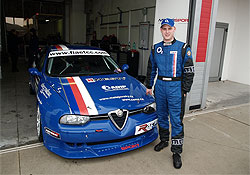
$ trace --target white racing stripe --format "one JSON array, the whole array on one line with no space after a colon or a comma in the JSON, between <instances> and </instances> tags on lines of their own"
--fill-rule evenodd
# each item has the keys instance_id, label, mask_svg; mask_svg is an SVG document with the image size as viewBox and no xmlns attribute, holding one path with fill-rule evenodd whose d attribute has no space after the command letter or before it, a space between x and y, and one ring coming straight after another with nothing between
<instances>
[{"instance_id":1,"label":"white racing stripe","mask_svg":"<svg viewBox=\"0 0 250 175\"><path fill-rule=\"evenodd\" d=\"M74 80L81 94L83 99L88 111L89 115L98 115L98 111L97 110L94 102L87 89L84 84L80 78L81 77L73 77Z\"/></svg>"},{"instance_id":2,"label":"white racing stripe","mask_svg":"<svg viewBox=\"0 0 250 175\"><path fill-rule=\"evenodd\" d=\"M67 47L64 45L59 45L62 49L63 50L69 50L68 47Z\"/></svg>"}]
</instances>

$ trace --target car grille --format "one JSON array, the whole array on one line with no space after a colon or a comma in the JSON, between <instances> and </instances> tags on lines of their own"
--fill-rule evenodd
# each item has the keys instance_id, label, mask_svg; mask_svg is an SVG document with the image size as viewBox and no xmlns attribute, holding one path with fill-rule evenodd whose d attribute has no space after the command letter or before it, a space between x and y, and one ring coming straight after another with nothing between
<instances>
[{"instance_id":1,"label":"car grille","mask_svg":"<svg viewBox=\"0 0 250 175\"><path fill-rule=\"evenodd\" d=\"M118 109L113 111L111 111L107 114L98 115L94 116L90 116L90 118L92 121L95 120L106 120L110 119L114 125L117 129L122 130L124 127L129 116L130 116L141 113L143 110L143 108L139 109L133 110L130 111L122 109Z\"/></svg>"},{"instance_id":2,"label":"car grille","mask_svg":"<svg viewBox=\"0 0 250 175\"><path fill-rule=\"evenodd\" d=\"M108 115L111 120L116 127L120 130L122 130L126 123L128 117L128 113L130 113L126 110L125 110L117 109L119 110L112 111L108 113Z\"/></svg>"},{"instance_id":3,"label":"car grille","mask_svg":"<svg viewBox=\"0 0 250 175\"><path fill-rule=\"evenodd\" d=\"M91 120L94 120L92 121L97 120L108 120L109 118L108 114L103 114L99 115L95 115L89 116ZM127 111L130 113L128 113L128 117L138 114L143 112L143 108L134 110Z\"/></svg>"}]
</instances>

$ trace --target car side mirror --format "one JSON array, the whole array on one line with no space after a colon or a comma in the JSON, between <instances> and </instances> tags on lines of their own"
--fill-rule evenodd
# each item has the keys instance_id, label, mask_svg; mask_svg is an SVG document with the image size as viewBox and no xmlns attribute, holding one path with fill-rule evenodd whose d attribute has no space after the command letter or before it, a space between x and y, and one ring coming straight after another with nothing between
<instances>
[{"instance_id":1,"label":"car side mirror","mask_svg":"<svg viewBox=\"0 0 250 175\"><path fill-rule=\"evenodd\" d=\"M37 68L29 68L29 70L28 70L31 75L35 75L41 77L42 76L41 72L39 72Z\"/></svg>"},{"instance_id":2,"label":"car side mirror","mask_svg":"<svg viewBox=\"0 0 250 175\"><path fill-rule=\"evenodd\" d=\"M122 67L122 68L124 71L130 68L129 67L127 64L126 65L125 63Z\"/></svg>"}]
</instances>

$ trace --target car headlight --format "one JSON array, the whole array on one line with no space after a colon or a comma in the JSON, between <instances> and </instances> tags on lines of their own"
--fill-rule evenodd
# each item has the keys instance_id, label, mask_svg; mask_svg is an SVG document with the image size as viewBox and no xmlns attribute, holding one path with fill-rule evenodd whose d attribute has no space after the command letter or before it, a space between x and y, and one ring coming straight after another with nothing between
<instances>
[{"instance_id":1,"label":"car headlight","mask_svg":"<svg viewBox=\"0 0 250 175\"><path fill-rule=\"evenodd\" d=\"M61 117L60 120L60 124L73 125L83 125L87 123L90 119L90 117L89 116L75 115L65 115Z\"/></svg>"},{"instance_id":2,"label":"car headlight","mask_svg":"<svg viewBox=\"0 0 250 175\"><path fill-rule=\"evenodd\" d=\"M144 108L143 111L143 112L148 114L152 113L156 111L156 103L154 103L156 102L152 103Z\"/></svg>"}]
</instances>

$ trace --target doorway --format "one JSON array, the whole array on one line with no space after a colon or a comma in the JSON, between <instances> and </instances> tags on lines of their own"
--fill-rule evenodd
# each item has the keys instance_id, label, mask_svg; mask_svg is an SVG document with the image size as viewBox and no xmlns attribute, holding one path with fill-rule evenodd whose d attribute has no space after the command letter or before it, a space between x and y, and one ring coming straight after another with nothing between
<instances>
[{"instance_id":1,"label":"doorway","mask_svg":"<svg viewBox=\"0 0 250 175\"><path fill-rule=\"evenodd\" d=\"M216 22L216 26L214 39L213 50L211 61L211 65L209 75L209 80L210 82L219 81L221 80L223 66L225 50L227 35L229 23L224 23Z\"/></svg>"}]
</instances>

